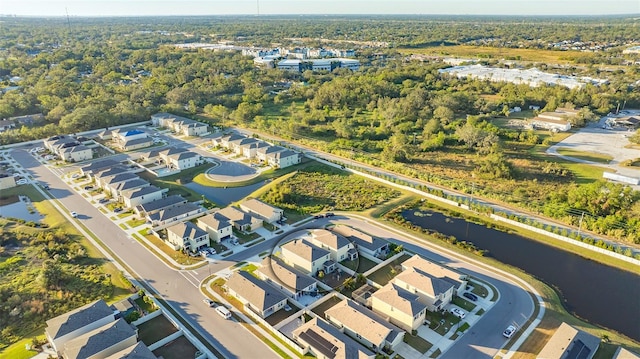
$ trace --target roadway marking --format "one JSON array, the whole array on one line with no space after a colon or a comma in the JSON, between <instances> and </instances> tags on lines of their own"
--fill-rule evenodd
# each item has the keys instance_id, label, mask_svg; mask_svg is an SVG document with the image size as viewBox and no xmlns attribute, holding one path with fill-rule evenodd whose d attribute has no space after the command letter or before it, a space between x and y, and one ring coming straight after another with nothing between
<instances>
[{"instance_id":1,"label":"roadway marking","mask_svg":"<svg viewBox=\"0 0 640 359\"><path fill-rule=\"evenodd\" d=\"M181 270L182 271L178 271L187 281L195 287L199 289L199 287L200 281L189 271L186 272ZM196 280L196 283L193 282L191 278L191 277ZM185 273L188 273L190 276L185 275Z\"/></svg>"}]
</instances>

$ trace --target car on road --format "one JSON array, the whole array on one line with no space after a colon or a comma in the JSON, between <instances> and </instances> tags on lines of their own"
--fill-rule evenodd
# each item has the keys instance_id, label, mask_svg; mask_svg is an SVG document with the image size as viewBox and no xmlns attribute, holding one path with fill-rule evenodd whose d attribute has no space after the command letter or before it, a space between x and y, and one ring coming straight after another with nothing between
<instances>
[{"instance_id":1,"label":"car on road","mask_svg":"<svg viewBox=\"0 0 640 359\"><path fill-rule=\"evenodd\" d=\"M70 212L70 214L73 218L77 218L78 217L78 213L74 211Z\"/></svg>"},{"instance_id":2,"label":"car on road","mask_svg":"<svg viewBox=\"0 0 640 359\"><path fill-rule=\"evenodd\" d=\"M215 302L207 298L206 298L202 300L204 301L203 302L209 306L209 307L213 307L215 306Z\"/></svg>"},{"instance_id":3,"label":"car on road","mask_svg":"<svg viewBox=\"0 0 640 359\"><path fill-rule=\"evenodd\" d=\"M478 298L475 294L467 292L464 292L463 295L466 298L472 301L477 301L478 299Z\"/></svg>"},{"instance_id":4,"label":"car on road","mask_svg":"<svg viewBox=\"0 0 640 359\"><path fill-rule=\"evenodd\" d=\"M506 338L511 338L515 332L516 330L515 326L511 325L510 324L503 332L503 336Z\"/></svg>"},{"instance_id":5,"label":"car on road","mask_svg":"<svg viewBox=\"0 0 640 359\"><path fill-rule=\"evenodd\" d=\"M325 214L325 218L326 216L327 218L335 216L335 214L331 212L329 212Z\"/></svg>"},{"instance_id":6,"label":"car on road","mask_svg":"<svg viewBox=\"0 0 640 359\"><path fill-rule=\"evenodd\" d=\"M466 315L466 313L460 309L458 308L451 308L450 311L452 314L461 319L463 319Z\"/></svg>"}]
</instances>

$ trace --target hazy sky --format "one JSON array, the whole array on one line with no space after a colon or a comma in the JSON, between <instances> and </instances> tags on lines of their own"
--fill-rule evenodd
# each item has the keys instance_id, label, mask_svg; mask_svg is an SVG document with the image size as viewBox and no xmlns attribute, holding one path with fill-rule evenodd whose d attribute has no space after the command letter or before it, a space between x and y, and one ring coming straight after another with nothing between
<instances>
[{"instance_id":1,"label":"hazy sky","mask_svg":"<svg viewBox=\"0 0 640 359\"><path fill-rule=\"evenodd\" d=\"M0 14L9 14L35 16L58 16L65 15L67 10L70 16L138 16L161 15L208 15L257 14L259 9L259 14L428 14L483 15L593 15L616 14L640 14L640 0L608 0L604 1L584 0L407 0L228 0L202 0L198 1L188 0L159 1L151 0L0 0Z\"/></svg>"}]
</instances>

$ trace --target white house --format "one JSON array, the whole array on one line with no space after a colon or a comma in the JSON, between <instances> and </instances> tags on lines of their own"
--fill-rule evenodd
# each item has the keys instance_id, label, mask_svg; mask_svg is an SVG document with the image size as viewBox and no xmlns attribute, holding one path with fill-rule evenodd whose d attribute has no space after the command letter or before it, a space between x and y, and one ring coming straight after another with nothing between
<instances>
[{"instance_id":1,"label":"white house","mask_svg":"<svg viewBox=\"0 0 640 359\"><path fill-rule=\"evenodd\" d=\"M384 255L388 252L388 242L380 238L371 236L367 234L354 229L351 227L344 225L338 225L333 228L332 231L344 237L355 245L356 249L363 254L366 254L370 256L376 257Z\"/></svg>"},{"instance_id":2,"label":"white house","mask_svg":"<svg viewBox=\"0 0 640 359\"><path fill-rule=\"evenodd\" d=\"M121 318L113 322L106 324L87 333L66 342L62 354L63 359L95 359L106 358L137 343L137 329L132 325Z\"/></svg>"},{"instance_id":3,"label":"white house","mask_svg":"<svg viewBox=\"0 0 640 359\"><path fill-rule=\"evenodd\" d=\"M412 267L397 275L393 280L394 284L419 296L421 302L427 306L427 309L433 312L437 312L441 310L450 303L453 298L454 290L454 286L451 282L431 276L426 273Z\"/></svg>"},{"instance_id":4,"label":"white house","mask_svg":"<svg viewBox=\"0 0 640 359\"><path fill-rule=\"evenodd\" d=\"M433 277L442 279L451 283L454 287L455 293L460 297L465 290L469 280L469 275L461 272L449 267L428 260L417 255L415 255L401 264L404 271L410 268L414 268L428 274Z\"/></svg>"},{"instance_id":5,"label":"white house","mask_svg":"<svg viewBox=\"0 0 640 359\"><path fill-rule=\"evenodd\" d=\"M419 296L408 291L392 283L389 283L371 295L371 305L374 312L394 324L407 331L416 330L419 326L423 324L427 310L426 305L419 300Z\"/></svg>"},{"instance_id":6,"label":"white house","mask_svg":"<svg viewBox=\"0 0 640 359\"><path fill-rule=\"evenodd\" d=\"M141 204L161 199L165 190L159 188L155 186L149 186L141 188L122 192L121 195L124 203L127 208L133 208Z\"/></svg>"},{"instance_id":7,"label":"white house","mask_svg":"<svg viewBox=\"0 0 640 359\"><path fill-rule=\"evenodd\" d=\"M257 199L250 199L245 201L240 204L240 208L245 212L253 215L259 218L268 223L272 223L280 220L283 218L284 210L270 205L263 202Z\"/></svg>"},{"instance_id":8,"label":"white house","mask_svg":"<svg viewBox=\"0 0 640 359\"><path fill-rule=\"evenodd\" d=\"M185 250L193 252L196 252L202 248L209 246L209 236L207 232L199 228L188 220L187 222L182 222L167 228L167 242L172 243L175 250Z\"/></svg>"},{"instance_id":9,"label":"white house","mask_svg":"<svg viewBox=\"0 0 640 359\"><path fill-rule=\"evenodd\" d=\"M311 275L316 276L321 269L326 274L333 272L336 268L335 262L331 260L331 256L330 252L314 245L303 239L296 239L280 246L283 260L288 264L294 267L302 270Z\"/></svg>"},{"instance_id":10,"label":"white house","mask_svg":"<svg viewBox=\"0 0 640 359\"><path fill-rule=\"evenodd\" d=\"M237 298L244 306L264 318L276 312L285 306L287 302L287 297L265 282L258 279L251 274L245 271L236 271L229 279L225 285L230 295Z\"/></svg>"},{"instance_id":11,"label":"white house","mask_svg":"<svg viewBox=\"0 0 640 359\"><path fill-rule=\"evenodd\" d=\"M278 168L285 168L297 164L301 163L301 155L298 153L290 150L286 150L265 154L267 163L272 166Z\"/></svg>"},{"instance_id":12,"label":"white house","mask_svg":"<svg viewBox=\"0 0 640 359\"><path fill-rule=\"evenodd\" d=\"M192 217L200 213L203 213L207 210L203 207L194 203L189 202L172 206L147 214L146 219L151 222L153 226L158 226L167 225L177 221L183 220L189 217Z\"/></svg>"},{"instance_id":13,"label":"white house","mask_svg":"<svg viewBox=\"0 0 640 359\"><path fill-rule=\"evenodd\" d=\"M46 326L45 333L47 340L55 351L59 353L64 350L64 344L68 341L115 321L114 311L108 306L104 300L102 299L89 303L79 308L46 321Z\"/></svg>"},{"instance_id":14,"label":"white house","mask_svg":"<svg viewBox=\"0 0 640 359\"><path fill-rule=\"evenodd\" d=\"M201 228L209 233L210 239L218 243L225 239L232 237L232 226L227 218L217 213L213 213L198 218L197 225Z\"/></svg>"},{"instance_id":15,"label":"white house","mask_svg":"<svg viewBox=\"0 0 640 359\"><path fill-rule=\"evenodd\" d=\"M263 224L263 220L242 211L232 206L229 206L216 212L219 215L227 219L232 225L232 226L241 231L249 232L261 227Z\"/></svg>"}]
</instances>

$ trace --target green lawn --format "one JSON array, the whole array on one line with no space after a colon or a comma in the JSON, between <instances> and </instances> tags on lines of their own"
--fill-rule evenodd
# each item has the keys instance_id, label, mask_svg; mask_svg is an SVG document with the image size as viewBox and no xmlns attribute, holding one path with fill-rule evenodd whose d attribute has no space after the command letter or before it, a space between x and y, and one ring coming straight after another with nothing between
<instances>
[{"instance_id":1,"label":"green lawn","mask_svg":"<svg viewBox=\"0 0 640 359\"><path fill-rule=\"evenodd\" d=\"M254 240L260 237L260 235L256 233L244 233L239 231L234 228L233 230L233 234L237 237L239 242L243 244Z\"/></svg>"},{"instance_id":2,"label":"green lawn","mask_svg":"<svg viewBox=\"0 0 640 359\"><path fill-rule=\"evenodd\" d=\"M133 228L137 227L146 223L146 220L144 219L132 219L126 222L126 223L129 227Z\"/></svg>"},{"instance_id":3,"label":"green lawn","mask_svg":"<svg viewBox=\"0 0 640 359\"><path fill-rule=\"evenodd\" d=\"M414 336L409 333L405 333L404 338L404 342L408 344L413 348L423 354L427 352L433 345L424 339L418 336Z\"/></svg>"},{"instance_id":4,"label":"green lawn","mask_svg":"<svg viewBox=\"0 0 640 359\"><path fill-rule=\"evenodd\" d=\"M381 285L385 285L398 274L401 272L401 268L400 264L405 261L412 257L409 255L405 254L390 262L369 275L368 278L377 283Z\"/></svg>"},{"instance_id":5,"label":"green lawn","mask_svg":"<svg viewBox=\"0 0 640 359\"><path fill-rule=\"evenodd\" d=\"M29 338L25 338L15 343L3 350L0 354L0 359L27 359L35 356L38 352L31 350L27 350L26 347L27 345L31 345L33 339Z\"/></svg>"},{"instance_id":6,"label":"green lawn","mask_svg":"<svg viewBox=\"0 0 640 359\"><path fill-rule=\"evenodd\" d=\"M597 163L605 164L609 164L614 157L604 154L598 153L573 150L565 147L561 147L556 150L561 155Z\"/></svg>"},{"instance_id":7,"label":"green lawn","mask_svg":"<svg viewBox=\"0 0 640 359\"><path fill-rule=\"evenodd\" d=\"M377 265L377 263L365 257L359 256L356 260L350 261L344 261L340 263L348 268L357 272L358 273L364 273Z\"/></svg>"}]
</instances>

